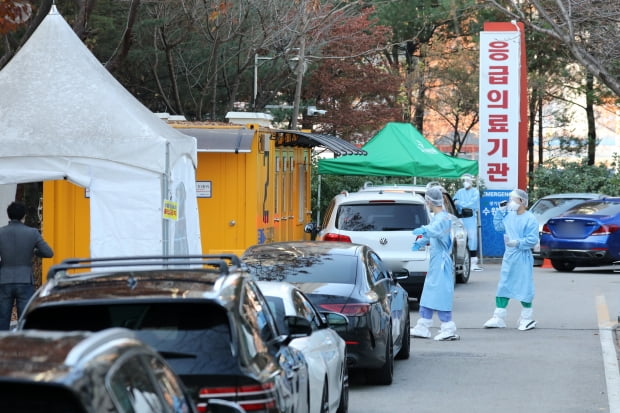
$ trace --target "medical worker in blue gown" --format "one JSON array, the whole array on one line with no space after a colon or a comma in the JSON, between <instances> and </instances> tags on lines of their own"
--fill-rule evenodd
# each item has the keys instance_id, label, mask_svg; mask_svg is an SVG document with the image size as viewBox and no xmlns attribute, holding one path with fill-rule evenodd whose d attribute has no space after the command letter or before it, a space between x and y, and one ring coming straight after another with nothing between
<instances>
[{"instance_id":1,"label":"medical worker in blue gown","mask_svg":"<svg viewBox=\"0 0 620 413\"><path fill-rule=\"evenodd\" d=\"M496 294L496 308L492 317L484 324L484 328L506 328L505 318L509 299L515 299L521 302L522 309L517 329L523 331L532 329L536 327L536 322L533 318L532 302L534 298L533 267L532 249L539 241L538 223L534 215L526 209L528 202L528 194L524 190L516 189L509 194L509 201L507 206L498 208L494 214L493 221L495 229L500 232L504 232L505 252L503 256L499 282Z\"/></svg>"},{"instance_id":2,"label":"medical worker in blue gown","mask_svg":"<svg viewBox=\"0 0 620 413\"><path fill-rule=\"evenodd\" d=\"M454 286L451 252L452 248L451 233L451 219L449 215L443 208L443 194L440 186L435 186L427 189L425 196L427 207L434 213L430 223L413 230L413 234L417 236L412 248L415 252L430 243L430 261L420 301L419 309L420 317L415 327L411 328L411 335L415 337L430 338L431 334L430 329L433 324L433 313L436 311L441 322L440 332L433 339L439 341L460 339L456 332L456 326L452 319L452 313Z\"/></svg>"},{"instance_id":3,"label":"medical worker in blue gown","mask_svg":"<svg viewBox=\"0 0 620 413\"><path fill-rule=\"evenodd\" d=\"M473 186L474 176L468 173L462 176L463 187L459 189L453 197L458 213L461 214L463 208L470 208L473 212L473 216L461 218L467 232L468 240L467 246L471 259L471 270L476 271L484 270L478 266L478 259L477 255L478 245L478 212L480 208L479 189Z\"/></svg>"}]
</instances>

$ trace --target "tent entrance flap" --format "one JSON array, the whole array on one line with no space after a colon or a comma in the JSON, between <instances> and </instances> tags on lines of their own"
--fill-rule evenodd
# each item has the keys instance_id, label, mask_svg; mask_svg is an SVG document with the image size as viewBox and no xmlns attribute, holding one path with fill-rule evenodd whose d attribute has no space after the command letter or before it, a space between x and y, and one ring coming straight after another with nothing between
<instances>
[{"instance_id":1,"label":"tent entrance flap","mask_svg":"<svg viewBox=\"0 0 620 413\"><path fill-rule=\"evenodd\" d=\"M356 175L379 176L404 176L457 178L466 173L478 175L478 161L451 157L441 152L420 134L414 126L408 123L390 122L369 141L361 149L367 152L367 156L344 156L333 159L320 159L318 163L318 174L323 175Z\"/></svg>"}]
</instances>

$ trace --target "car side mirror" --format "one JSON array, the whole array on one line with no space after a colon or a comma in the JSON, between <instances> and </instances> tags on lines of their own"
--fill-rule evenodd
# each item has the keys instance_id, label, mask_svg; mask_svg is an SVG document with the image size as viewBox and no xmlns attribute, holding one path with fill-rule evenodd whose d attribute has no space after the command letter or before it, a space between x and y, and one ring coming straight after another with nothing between
<instances>
[{"instance_id":1,"label":"car side mirror","mask_svg":"<svg viewBox=\"0 0 620 413\"><path fill-rule=\"evenodd\" d=\"M315 222L307 223L304 227L304 232L307 233L311 234L311 240L315 240L317 235L319 231L319 227L318 226Z\"/></svg>"},{"instance_id":2,"label":"car side mirror","mask_svg":"<svg viewBox=\"0 0 620 413\"><path fill-rule=\"evenodd\" d=\"M328 327L346 327L349 323L348 317L344 314L333 312L322 312L327 321Z\"/></svg>"},{"instance_id":3,"label":"car side mirror","mask_svg":"<svg viewBox=\"0 0 620 413\"><path fill-rule=\"evenodd\" d=\"M289 334L292 338L297 338L309 336L312 332L312 327L309 321L303 317L295 316L285 316L285 322L288 328Z\"/></svg>"},{"instance_id":4,"label":"car side mirror","mask_svg":"<svg viewBox=\"0 0 620 413\"><path fill-rule=\"evenodd\" d=\"M468 218L473 216L473 209L469 208L462 208L459 218Z\"/></svg>"},{"instance_id":5,"label":"car side mirror","mask_svg":"<svg viewBox=\"0 0 620 413\"><path fill-rule=\"evenodd\" d=\"M227 400L219 399L209 399L206 412L209 413L245 413L245 410L238 404Z\"/></svg>"}]
</instances>

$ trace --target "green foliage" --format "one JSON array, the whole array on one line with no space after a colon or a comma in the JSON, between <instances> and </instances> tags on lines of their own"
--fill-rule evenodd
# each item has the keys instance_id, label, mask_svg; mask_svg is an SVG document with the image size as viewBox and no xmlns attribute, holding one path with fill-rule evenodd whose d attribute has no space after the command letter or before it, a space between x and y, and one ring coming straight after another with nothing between
<instances>
[{"instance_id":1,"label":"green foliage","mask_svg":"<svg viewBox=\"0 0 620 413\"><path fill-rule=\"evenodd\" d=\"M601 193L613 196L620 196L620 178L619 157L616 153L614 157L614 162L610 167L602 164L596 165L587 165L587 161L575 162L562 161L554 163L550 162L545 164L541 167L537 168L530 178L530 184L529 195L531 204L536 200L544 196L556 193L585 192Z\"/></svg>"}]
</instances>

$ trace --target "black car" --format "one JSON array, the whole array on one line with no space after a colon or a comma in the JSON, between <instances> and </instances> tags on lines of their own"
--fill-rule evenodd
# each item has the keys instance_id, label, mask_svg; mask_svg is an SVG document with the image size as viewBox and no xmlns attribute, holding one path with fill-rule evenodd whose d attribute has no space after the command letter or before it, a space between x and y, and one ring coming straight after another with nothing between
<instances>
[{"instance_id":1,"label":"black car","mask_svg":"<svg viewBox=\"0 0 620 413\"><path fill-rule=\"evenodd\" d=\"M409 357L410 343L409 329L410 323L407 292L401 287L376 252L366 245L342 242L294 241L255 245L247 249L241 257L243 262L257 279L286 281L295 285L306 294L317 308L341 313L349 317L348 325L335 328L347 344L347 361L350 369L368 369L368 378L378 384L391 384L393 376L394 358L405 359Z\"/></svg>"},{"instance_id":2,"label":"black car","mask_svg":"<svg viewBox=\"0 0 620 413\"><path fill-rule=\"evenodd\" d=\"M209 400L215 398L238 402L245 410L264 413L306 412L308 408L308 374L306 362L302 353L287 345L293 338L310 334L311 328L306 319L292 319L288 335L280 335L268 304L255 283L234 255L189 257L135 257L66 260L50 269L47 283L40 288L29 303L18 323L18 329L75 330L97 331L104 328L120 326L132 329L140 339L155 348L181 378L196 402L199 411L206 411Z\"/></svg>"},{"instance_id":3,"label":"black car","mask_svg":"<svg viewBox=\"0 0 620 413\"><path fill-rule=\"evenodd\" d=\"M97 333L83 332L60 332L40 331L4 332L0 334L0 411L26 413L147 412L186 413L196 412L194 404L180 380L156 351L138 340L131 331L124 329L108 329Z\"/></svg>"}]
</instances>

